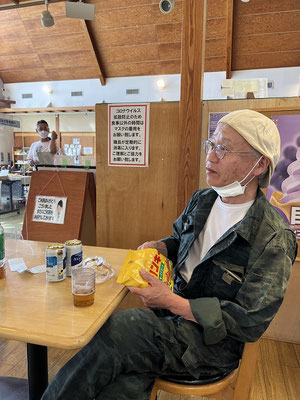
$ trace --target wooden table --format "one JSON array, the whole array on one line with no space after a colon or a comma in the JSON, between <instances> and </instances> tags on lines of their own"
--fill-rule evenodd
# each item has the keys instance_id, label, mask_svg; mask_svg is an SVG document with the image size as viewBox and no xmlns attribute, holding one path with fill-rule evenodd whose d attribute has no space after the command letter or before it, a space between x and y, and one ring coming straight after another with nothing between
<instances>
[{"instance_id":1,"label":"wooden table","mask_svg":"<svg viewBox=\"0 0 300 400\"><path fill-rule=\"evenodd\" d=\"M0 337L27 342L28 381L29 385L29 400L36 400L40 398L48 383L47 360L47 346L68 349L78 349L87 344L112 313L127 293L129 289L115 282L128 251L122 249L118 249L83 246L83 257L102 256L108 261L115 271L115 276L103 284L96 284L95 303L91 306L82 308L74 307L71 290L71 280L69 276L65 281L54 283L46 282L45 273L38 274L11 272L6 265L7 278L0 281ZM6 259L12 258L23 257L28 268L43 264L45 264L45 249L48 243L40 242L6 240ZM34 254L30 254L33 250Z\"/></svg>"}]
</instances>

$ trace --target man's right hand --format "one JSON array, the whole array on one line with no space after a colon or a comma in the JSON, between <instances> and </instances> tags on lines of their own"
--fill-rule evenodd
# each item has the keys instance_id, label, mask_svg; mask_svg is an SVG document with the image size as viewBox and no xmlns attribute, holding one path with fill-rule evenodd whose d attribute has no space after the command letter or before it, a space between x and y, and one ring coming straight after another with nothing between
<instances>
[{"instance_id":1,"label":"man's right hand","mask_svg":"<svg viewBox=\"0 0 300 400\"><path fill-rule=\"evenodd\" d=\"M157 249L160 253L166 257L168 257L168 253L166 244L164 242L160 241L149 241L144 243L138 247L138 250L149 248Z\"/></svg>"},{"instance_id":2,"label":"man's right hand","mask_svg":"<svg viewBox=\"0 0 300 400\"><path fill-rule=\"evenodd\" d=\"M36 163L32 160L30 160L30 164L29 162L30 166L34 166L35 164Z\"/></svg>"}]
</instances>

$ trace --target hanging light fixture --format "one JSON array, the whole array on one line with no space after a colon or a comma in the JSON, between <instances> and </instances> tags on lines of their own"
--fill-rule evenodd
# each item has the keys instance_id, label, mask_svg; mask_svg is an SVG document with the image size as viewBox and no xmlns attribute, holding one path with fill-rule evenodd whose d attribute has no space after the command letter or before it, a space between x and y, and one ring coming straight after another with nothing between
<instances>
[{"instance_id":1,"label":"hanging light fixture","mask_svg":"<svg viewBox=\"0 0 300 400\"><path fill-rule=\"evenodd\" d=\"M41 13L41 22L44 27L50 27L54 25L54 19L53 17L48 10L48 0L45 0L46 10Z\"/></svg>"}]
</instances>

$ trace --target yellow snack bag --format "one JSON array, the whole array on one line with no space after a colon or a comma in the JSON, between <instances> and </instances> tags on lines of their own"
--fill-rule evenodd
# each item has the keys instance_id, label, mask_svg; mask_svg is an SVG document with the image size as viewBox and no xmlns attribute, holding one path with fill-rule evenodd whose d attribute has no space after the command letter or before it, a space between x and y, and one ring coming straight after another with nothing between
<instances>
[{"instance_id":1,"label":"yellow snack bag","mask_svg":"<svg viewBox=\"0 0 300 400\"><path fill-rule=\"evenodd\" d=\"M124 286L132 286L144 288L149 286L148 282L143 279L139 273L141 269L143 269L169 286L169 288L173 291L174 282L173 279L173 267L172 262L155 249L145 249L141 250L130 250L124 262L120 273L116 282L126 285Z\"/></svg>"}]
</instances>

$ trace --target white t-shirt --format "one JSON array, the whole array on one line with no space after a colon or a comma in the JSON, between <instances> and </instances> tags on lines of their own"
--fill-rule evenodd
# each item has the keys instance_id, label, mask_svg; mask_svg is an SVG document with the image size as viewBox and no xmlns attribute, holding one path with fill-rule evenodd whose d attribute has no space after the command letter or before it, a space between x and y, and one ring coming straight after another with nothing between
<instances>
[{"instance_id":1,"label":"white t-shirt","mask_svg":"<svg viewBox=\"0 0 300 400\"><path fill-rule=\"evenodd\" d=\"M254 202L254 200L240 204L229 204L222 202L221 198L218 196L211 210L207 220L202 230L190 249L186 260L180 271L180 273L187 283L190 279L194 269L201 261L208 251L227 230L243 219L249 209Z\"/></svg>"},{"instance_id":2,"label":"white t-shirt","mask_svg":"<svg viewBox=\"0 0 300 400\"><path fill-rule=\"evenodd\" d=\"M38 152L48 152L52 151L50 149L51 140L44 142L38 141L31 144L30 149L28 153L27 160L33 160L34 162L38 161L37 151ZM56 145L56 149L57 151L57 147Z\"/></svg>"}]
</instances>

